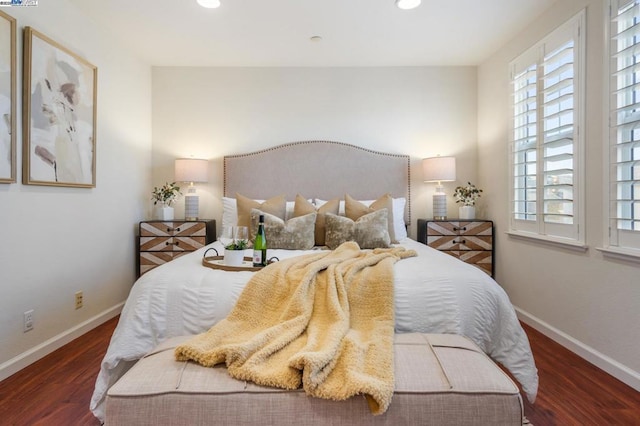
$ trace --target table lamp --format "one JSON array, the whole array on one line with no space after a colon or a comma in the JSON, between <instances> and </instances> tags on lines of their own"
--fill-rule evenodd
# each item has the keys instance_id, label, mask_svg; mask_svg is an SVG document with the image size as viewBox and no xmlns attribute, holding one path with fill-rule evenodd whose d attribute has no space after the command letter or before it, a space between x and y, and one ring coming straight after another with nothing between
<instances>
[{"instance_id":1,"label":"table lamp","mask_svg":"<svg viewBox=\"0 0 640 426\"><path fill-rule=\"evenodd\" d=\"M179 182L189 182L188 192L185 196L185 220L197 220L199 212L199 200L194 183L206 183L208 176L208 160L203 159L185 158L180 158L175 160L175 180Z\"/></svg>"},{"instance_id":2,"label":"table lamp","mask_svg":"<svg viewBox=\"0 0 640 426\"><path fill-rule=\"evenodd\" d=\"M444 157L438 156L436 157L426 158L422 160L424 182L437 182L436 191L433 196L433 218L436 220L446 220L447 210L447 201L442 182L452 181L456 181L456 166L455 157Z\"/></svg>"}]
</instances>

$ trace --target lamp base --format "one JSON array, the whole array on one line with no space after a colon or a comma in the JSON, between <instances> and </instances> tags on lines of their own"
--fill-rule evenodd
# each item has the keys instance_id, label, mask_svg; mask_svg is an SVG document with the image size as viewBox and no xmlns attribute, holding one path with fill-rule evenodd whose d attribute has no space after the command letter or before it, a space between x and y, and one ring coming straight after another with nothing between
<instances>
[{"instance_id":1,"label":"lamp base","mask_svg":"<svg viewBox=\"0 0 640 426\"><path fill-rule=\"evenodd\" d=\"M446 220L447 210L446 198L446 194L436 192L433 196L433 218L436 220Z\"/></svg>"},{"instance_id":2,"label":"lamp base","mask_svg":"<svg viewBox=\"0 0 640 426\"><path fill-rule=\"evenodd\" d=\"M185 197L185 220L198 220L199 208L199 196L195 194L195 189L191 190L191 187L188 193Z\"/></svg>"}]
</instances>

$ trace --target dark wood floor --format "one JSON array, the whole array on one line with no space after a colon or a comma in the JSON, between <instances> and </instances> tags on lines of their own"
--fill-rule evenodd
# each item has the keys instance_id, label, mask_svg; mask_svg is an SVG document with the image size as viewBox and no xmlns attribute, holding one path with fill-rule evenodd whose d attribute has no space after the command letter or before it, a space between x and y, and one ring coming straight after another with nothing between
<instances>
[{"instance_id":1,"label":"dark wood floor","mask_svg":"<svg viewBox=\"0 0 640 426\"><path fill-rule=\"evenodd\" d=\"M0 383L0 425L100 425L98 421L89 410L89 404L99 366L117 322L116 317ZM640 393L600 370L533 329L525 326L539 371L540 387L536 403L532 406L525 401L525 414L534 426L563 425L640 425Z\"/></svg>"}]
</instances>

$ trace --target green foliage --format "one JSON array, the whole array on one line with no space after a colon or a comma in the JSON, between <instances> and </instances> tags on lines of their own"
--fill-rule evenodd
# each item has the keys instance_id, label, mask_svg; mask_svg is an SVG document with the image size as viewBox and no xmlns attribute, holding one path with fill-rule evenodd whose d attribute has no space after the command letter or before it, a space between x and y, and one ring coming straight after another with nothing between
<instances>
[{"instance_id":1,"label":"green foliage","mask_svg":"<svg viewBox=\"0 0 640 426\"><path fill-rule=\"evenodd\" d=\"M248 246L248 242L247 240L239 239L241 240L236 240L230 244L226 246L225 247L226 250L244 250L249 247Z\"/></svg>"},{"instance_id":2,"label":"green foliage","mask_svg":"<svg viewBox=\"0 0 640 426\"><path fill-rule=\"evenodd\" d=\"M456 203L462 203L466 206L474 206L477 199L481 196L482 190L477 188L476 186L468 182L467 186L459 186L455 188L454 193L454 198L456 199Z\"/></svg>"},{"instance_id":3,"label":"green foliage","mask_svg":"<svg viewBox=\"0 0 640 426\"><path fill-rule=\"evenodd\" d=\"M178 195L181 195L180 191L180 187L176 185L176 181L171 183L166 183L161 187L154 187L152 194L152 199L155 205L160 202L165 204L169 207L174 202Z\"/></svg>"}]
</instances>

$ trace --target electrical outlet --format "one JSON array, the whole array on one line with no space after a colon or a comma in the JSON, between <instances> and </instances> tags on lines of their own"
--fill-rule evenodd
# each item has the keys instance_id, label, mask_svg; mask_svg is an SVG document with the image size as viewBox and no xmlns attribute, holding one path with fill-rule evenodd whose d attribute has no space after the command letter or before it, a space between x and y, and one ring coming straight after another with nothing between
<instances>
[{"instance_id":1,"label":"electrical outlet","mask_svg":"<svg viewBox=\"0 0 640 426\"><path fill-rule=\"evenodd\" d=\"M76 310L82 308L83 306L83 292L81 291L79 291L75 293L75 308Z\"/></svg>"},{"instance_id":2,"label":"electrical outlet","mask_svg":"<svg viewBox=\"0 0 640 426\"><path fill-rule=\"evenodd\" d=\"M27 332L33 329L34 327L34 319L33 317L34 313L34 309L26 311L23 314L23 332Z\"/></svg>"}]
</instances>

